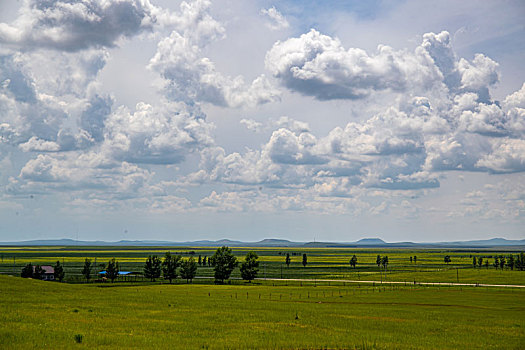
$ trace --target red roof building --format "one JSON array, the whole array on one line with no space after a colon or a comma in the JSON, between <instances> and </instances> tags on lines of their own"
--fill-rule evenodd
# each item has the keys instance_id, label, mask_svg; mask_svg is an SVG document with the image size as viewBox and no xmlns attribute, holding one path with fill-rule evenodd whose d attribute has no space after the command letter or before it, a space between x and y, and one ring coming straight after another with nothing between
<instances>
[{"instance_id":1,"label":"red roof building","mask_svg":"<svg viewBox=\"0 0 525 350\"><path fill-rule=\"evenodd\" d=\"M42 277L41 278L42 280L51 281L55 280L54 275L54 269L52 266L46 265L42 265L44 266L40 266L43 271ZM35 271L35 267L37 266L33 266L33 274Z\"/></svg>"}]
</instances>

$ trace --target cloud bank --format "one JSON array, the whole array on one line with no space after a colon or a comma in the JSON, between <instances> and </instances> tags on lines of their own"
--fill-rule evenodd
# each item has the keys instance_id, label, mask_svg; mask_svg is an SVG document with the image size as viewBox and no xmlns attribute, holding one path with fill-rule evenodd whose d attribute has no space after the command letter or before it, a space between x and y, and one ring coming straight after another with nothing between
<instances>
[{"instance_id":1,"label":"cloud bank","mask_svg":"<svg viewBox=\"0 0 525 350\"><path fill-rule=\"evenodd\" d=\"M114 209L122 203L154 213L225 211L308 212L353 215L381 215L403 211L416 218L422 210L409 200L437 194L448 173L503 175L525 173L525 85L498 102L491 93L500 81L500 64L481 52L469 58L459 57L448 32L424 33L413 50L380 45L372 53L357 47L346 48L341 40L315 29L274 42L267 49L261 69L248 77L223 73L210 53L227 38L228 23L215 17L210 0L183 2L174 12L145 1L25 1L18 16L12 23L0 23L0 124L0 162L11 165L13 171L2 174L2 196L9 198L35 193L62 197L62 206L80 208L108 207ZM120 46L149 32L157 43L146 65L159 79L140 89L155 89L156 101L138 100L134 107L120 105L115 96L103 89L103 72ZM374 112L347 116L341 124L319 132L319 121L332 119L330 107L337 103L347 106L354 103L376 103ZM313 121L298 115L280 115L280 107L288 100L308 105L323 104L328 108ZM225 124L218 116L246 127L250 144L221 144L228 136L218 134ZM283 33L292 25L274 6L254 13L269 20L265 33ZM504 217L523 217L523 196L519 194L503 201L515 210L500 210Z\"/></svg>"}]
</instances>

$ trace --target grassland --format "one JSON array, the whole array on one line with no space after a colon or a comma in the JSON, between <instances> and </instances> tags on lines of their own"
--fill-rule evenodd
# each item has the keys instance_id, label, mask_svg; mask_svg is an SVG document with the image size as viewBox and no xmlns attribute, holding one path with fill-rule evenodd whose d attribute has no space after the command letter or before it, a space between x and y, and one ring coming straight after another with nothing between
<instances>
[{"instance_id":1,"label":"grassland","mask_svg":"<svg viewBox=\"0 0 525 350\"><path fill-rule=\"evenodd\" d=\"M235 278L227 285L214 285L211 278L213 272L211 267L199 267L193 285L178 281L171 285L162 281L148 282L139 277L115 283L84 283L79 271L85 258L96 259L98 270L114 256L120 263L122 270L141 272L146 257L151 254L162 256L167 250L188 257L193 250L196 257L212 256L213 248L199 248L23 247L0 248L0 349L50 348L54 349L77 348L141 348L221 349L232 348L319 349L525 349L525 288L438 286L423 286L412 282L459 282L525 285L525 271L472 267L472 257L482 257L492 264L494 256L511 254L503 251L368 249L309 249L257 248L261 263L260 276L277 280L259 280L250 284ZM25 264L53 264L58 260L65 264L67 283L47 282L8 276L17 275ZM388 273L380 272L375 262L377 254L389 257ZM342 282L346 280L399 281L407 283L393 285ZM240 260L251 248L233 248ZM355 253L359 262L355 269L350 267L348 261ZM291 253L292 263L288 268L284 263L286 253ZM309 257L305 268L301 263L303 252ZM445 265L443 257L450 254L452 262ZM410 263L410 256L417 256L417 263ZM237 268L232 277L239 277ZM331 279L339 282L327 282L322 279Z\"/></svg>"},{"instance_id":2,"label":"grassland","mask_svg":"<svg viewBox=\"0 0 525 350\"><path fill-rule=\"evenodd\" d=\"M525 290L515 289L402 286L382 288L367 286L293 286L256 284L252 285L178 285L91 284L87 285L44 282L0 275L0 349L50 348L56 349L81 347L90 348L277 348L404 349L518 349L525 347L524 326ZM76 344L75 335L82 335L82 343Z\"/></svg>"}]
</instances>

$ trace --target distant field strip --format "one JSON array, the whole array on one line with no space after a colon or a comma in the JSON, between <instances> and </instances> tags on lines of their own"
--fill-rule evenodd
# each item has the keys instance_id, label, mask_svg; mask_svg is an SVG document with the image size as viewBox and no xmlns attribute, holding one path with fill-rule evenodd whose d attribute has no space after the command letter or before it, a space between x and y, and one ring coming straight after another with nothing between
<instances>
[{"instance_id":1,"label":"distant field strip","mask_svg":"<svg viewBox=\"0 0 525 350\"><path fill-rule=\"evenodd\" d=\"M339 283L343 282L348 283L356 283L354 284L362 283L378 285L383 284L410 285L415 284L415 285L436 286L459 286L482 287L490 287L513 288L525 288L525 285L518 285L482 284L462 283L432 282L418 282L414 283L410 282L394 281L378 281L356 280L327 279L287 279L261 278L257 278L257 280L280 281L312 282L334 282Z\"/></svg>"}]
</instances>

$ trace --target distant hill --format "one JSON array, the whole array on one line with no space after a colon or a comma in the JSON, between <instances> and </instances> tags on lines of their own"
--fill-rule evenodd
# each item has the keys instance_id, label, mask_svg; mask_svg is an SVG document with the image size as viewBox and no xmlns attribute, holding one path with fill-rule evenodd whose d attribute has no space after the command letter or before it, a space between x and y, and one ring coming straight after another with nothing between
<instances>
[{"instance_id":1,"label":"distant hill","mask_svg":"<svg viewBox=\"0 0 525 350\"><path fill-rule=\"evenodd\" d=\"M383 245L387 244L386 242L381 239L377 238L363 238L365 239L361 239L356 242L354 242L358 245Z\"/></svg>"},{"instance_id":2,"label":"distant hill","mask_svg":"<svg viewBox=\"0 0 525 350\"><path fill-rule=\"evenodd\" d=\"M464 241L448 242L443 242L439 244L459 245L480 246L506 246L525 245L525 240L509 240L502 238L491 238L493 239L481 240Z\"/></svg>"},{"instance_id":3,"label":"distant hill","mask_svg":"<svg viewBox=\"0 0 525 350\"><path fill-rule=\"evenodd\" d=\"M181 245L188 246L196 245L199 246L239 246L243 244L243 242L226 239L223 239L215 241L208 240L192 241L184 242L180 243ZM171 244L177 243L175 242L171 242Z\"/></svg>"},{"instance_id":4,"label":"distant hill","mask_svg":"<svg viewBox=\"0 0 525 350\"><path fill-rule=\"evenodd\" d=\"M156 246L189 247L217 247L225 245L232 247L343 247L352 248L373 247L398 248L402 247L423 248L480 248L503 247L525 247L525 239L521 240L509 240L502 238L495 238L483 240L460 241L428 243L402 242L389 243L379 238L364 238L354 242L295 242L283 239L266 239L256 242L244 242L235 240L223 239L214 241L212 240L204 240L180 242L168 241L142 240L123 240L114 242L98 241L83 241L68 239L34 240L15 242L0 242L1 246Z\"/></svg>"},{"instance_id":5,"label":"distant hill","mask_svg":"<svg viewBox=\"0 0 525 350\"><path fill-rule=\"evenodd\" d=\"M288 240L280 239L264 239L258 242L252 243L255 246L260 246L279 247L287 247L300 246L304 245L304 242L293 242Z\"/></svg>"}]
</instances>

